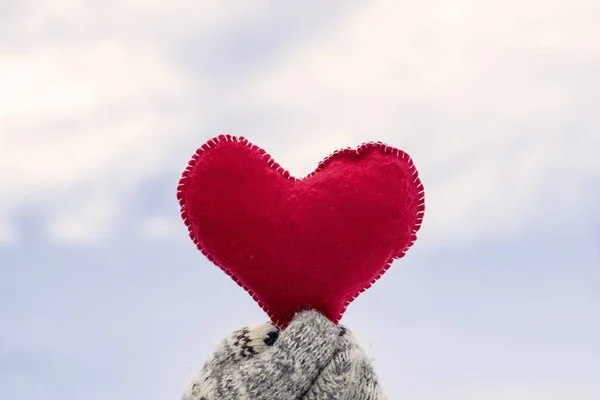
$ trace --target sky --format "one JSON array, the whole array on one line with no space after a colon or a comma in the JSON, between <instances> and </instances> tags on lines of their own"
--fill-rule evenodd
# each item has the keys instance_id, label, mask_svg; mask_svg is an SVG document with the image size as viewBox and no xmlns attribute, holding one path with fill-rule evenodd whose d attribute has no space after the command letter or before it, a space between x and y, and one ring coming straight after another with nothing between
<instances>
[{"instance_id":1,"label":"sky","mask_svg":"<svg viewBox=\"0 0 600 400\"><path fill-rule=\"evenodd\" d=\"M179 215L175 186L195 149L221 132L245 137L266 150L295 176L303 177L335 149L381 140L412 155L425 187L427 210L417 243L385 276L351 305L341 323L353 330L372 360L390 399L423 400L584 400L600 398L600 144L600 29L598 0L327 1L55 0L3 0L0 20L0 398L8 400L178 399L194 371L200 367L225 332L267 319L251 298L196 250Z\"/></svg>"}]
</instances>

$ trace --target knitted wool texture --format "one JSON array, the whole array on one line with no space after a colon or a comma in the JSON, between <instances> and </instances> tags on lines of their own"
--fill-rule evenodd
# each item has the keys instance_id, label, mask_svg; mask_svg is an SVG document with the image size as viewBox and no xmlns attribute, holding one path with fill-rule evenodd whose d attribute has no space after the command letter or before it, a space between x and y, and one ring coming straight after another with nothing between
<instances>
[{"instance_id":1,"label":"knitted wool texture","mask_svg":"<svg viewBox=\"0 0 600 400\"><path fill-rule=\"evenodd\" d=\"M242 328L228 335L219 345L214 353L201 370L192 380L184 395L182 400L382 400L386 399L379 385L373 368L351 333L343 327L336 325L316 311L305 311L297 315L288 327L282 331L270 323L251 328Z\"/></svg>"}]
</instances>

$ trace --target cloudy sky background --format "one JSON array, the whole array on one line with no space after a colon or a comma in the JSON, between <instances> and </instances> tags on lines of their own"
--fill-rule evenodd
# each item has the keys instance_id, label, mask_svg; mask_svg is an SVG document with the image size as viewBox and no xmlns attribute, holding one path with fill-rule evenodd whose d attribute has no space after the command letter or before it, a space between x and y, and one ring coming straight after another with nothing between
<instances>
[{"instance_id":1,"label":"cloudy sky background","mask_svg":"<svg viewBox=\"0 0 600 400\"><path fill-rule=\"evenodd\" d=\"M353 329L373 359L390 399L583 400L600 398L600 110L600 5L596 0L324 1L57 0L2 0L0 19L0 398L8 400L178 399L185 383L226 331L266 319L262 311L232 281L205 260L190 241L180 217L174 188L194 149L222 131L251 139L297 176L303 176L334 149L379 139L410 153L422 175L428 208L419 238L413 250L349 308L343 322Z\"/></svg>"}]
</instances>

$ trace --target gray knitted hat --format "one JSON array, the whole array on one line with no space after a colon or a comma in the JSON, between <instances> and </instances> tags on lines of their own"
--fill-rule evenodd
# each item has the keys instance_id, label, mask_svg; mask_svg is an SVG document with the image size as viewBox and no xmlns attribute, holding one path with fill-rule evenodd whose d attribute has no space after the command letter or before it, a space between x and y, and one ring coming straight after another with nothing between
<instances>
[{"instance_id":1,"label":"gray knitted hat","mask_svg":"<svg viewBox=\"0 0 600 400\"><path fill-rule=\"evenodd\" d=\"M378 383L377 378L370 363L350 332L342 326L337 326L316 311L306 311L298 314L286 329L281 332L274 324L268 323L259 326L242 328L229 334L220 344L201 370L192 380L184 395L182 400L372 400L386 400Z\"/></svg>"}]
</instances>

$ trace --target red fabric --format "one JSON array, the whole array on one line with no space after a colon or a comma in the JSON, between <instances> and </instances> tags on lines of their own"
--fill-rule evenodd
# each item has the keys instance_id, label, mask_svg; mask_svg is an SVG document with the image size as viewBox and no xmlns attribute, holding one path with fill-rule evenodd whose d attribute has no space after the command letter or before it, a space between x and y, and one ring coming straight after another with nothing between
<instances>
[{"instance_id":1,"label":"red fabric","mask_svg":"<svg viewBox=\"0 0 600 400\"><path fill-rule=\"evenodd\" d=\"M338 324L348 304L377 280L387 269L393 260L402 257L415 240L424 214L424 192L415 167L406 153L380 143L368 143L356 149L341 149L321 163L315 172L303 179L293 178L262 150L242 138L223 135L210 141L197 151L183 175L177 191L183 218L188 226L191 238L205 255L251 294L277 325L284 328L297 311L313 307Z\"/></svg>"}]
</instances>

